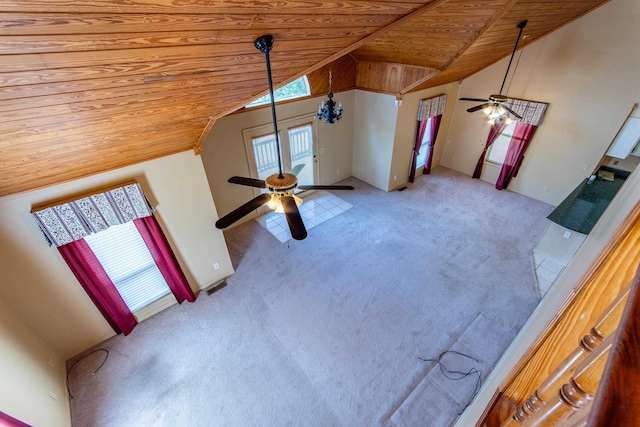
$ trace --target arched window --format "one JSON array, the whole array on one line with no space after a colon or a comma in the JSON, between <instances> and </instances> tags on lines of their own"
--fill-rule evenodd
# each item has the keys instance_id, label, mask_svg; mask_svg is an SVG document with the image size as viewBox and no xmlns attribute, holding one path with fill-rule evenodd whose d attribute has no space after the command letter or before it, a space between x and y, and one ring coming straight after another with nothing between
<instances>
[{"instance_id":1,"label":"arched window","mask_svg":"<svg viewBox=\"0 0 640 427\"><path fill-rule=\"evenodd\" d=\"M294 99L311 95L308 80L306 76L303 76L274 91L275 102ZM254 107L270 103L270 95L267 94L251 102L245 106L247 108Z\"/></svg>"}]
</instances>

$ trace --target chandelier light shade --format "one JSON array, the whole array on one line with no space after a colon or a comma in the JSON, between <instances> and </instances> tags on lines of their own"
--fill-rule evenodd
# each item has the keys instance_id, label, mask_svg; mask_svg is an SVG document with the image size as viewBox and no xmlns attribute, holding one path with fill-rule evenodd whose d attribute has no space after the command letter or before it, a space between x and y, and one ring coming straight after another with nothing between
<instances>
[{"instance_id":1,"label":"chandelier light shade","mask_svg":"<svg viewBox=\"0 0 640 427\"><path fill-rule=\"evenodd\" d=\"M330 67L329 74L329 85L328 100L322 101L318 109L317 118L322 119L327 123L332 124L339 120L342 116L344 110L340 101L336 106L336 101L333 101L332 82L332 73Z\"/></svg>"}]
</instances>

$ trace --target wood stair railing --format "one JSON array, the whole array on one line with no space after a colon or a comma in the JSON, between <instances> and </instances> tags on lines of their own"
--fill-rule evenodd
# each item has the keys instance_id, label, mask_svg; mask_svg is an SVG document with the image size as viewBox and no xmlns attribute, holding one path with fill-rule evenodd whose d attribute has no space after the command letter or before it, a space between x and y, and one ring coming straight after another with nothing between
<instances>
[{"instance_id":1,"label":"wood stair railing","mask_svg":"<svg viewBox=\"0 0 640 427\"><path fill-rule=\"evenodd\" d=\"M559 392L565 384L569 383L573 373L584 360L596 349L600 347L605 338L610 337L614 334L618 326L629 292L628 287L605 312L603 316L593 328L591 328L590 333L584 336L576 348L545 380L537 390L503 423L501 427L514 427L524 425L529 425L527 421L544 407L546 403L557 397Z\"/></svg>"},{"instance_id":2,"label":"wood stair railing","mask_svg":"<svg viewBox=\"0 0 640 427\"><path fill-rule=\"evenodd\" d=\"M578 346L552 373L533 394L502 423L502 427L585 426L589 427L632 426L640 426L640 374L640 268L632 286L628 287L609 308L601 320L580 342Z\"/></svg>"},{"instance_id":3,"label":"wood stair railing","mask_svg":"<svg viewBox=\"0 0 640 427\"><path fill-rule=\"evenodd\" d=\"M632 427L640 425L640 273L636 278L616 335L604 373L590 412L589 411L587 426L592 427L602 427L615 425Z\"/></svg>"},{"instance_id":4,"label":"wood stair railing","mask_svg":"<svg viewBox=\"0 0 640 427\"><path fill-rule=\"evenodd\" d=\"M640 268L640 203L619 229L545 330L538 338L527 354L498 391L499 399L477 425L487 427L525 427L556 426L569 427L640 426ZM507 417L499 409L515 407ZM582 340L570 339L581 335Z\"/></svg>"}]
</instances>

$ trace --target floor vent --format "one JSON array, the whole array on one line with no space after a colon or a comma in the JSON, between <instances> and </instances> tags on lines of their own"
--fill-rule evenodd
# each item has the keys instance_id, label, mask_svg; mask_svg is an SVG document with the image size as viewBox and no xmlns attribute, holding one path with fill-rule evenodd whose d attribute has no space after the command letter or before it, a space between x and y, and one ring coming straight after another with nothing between
<instances>
[{"instance_id":1,"label":"floor vent","mask_svg":"<svg viewBox=\"0 0 640 427\"><path fill-rule=\"evenodd\" d=\"M227 286L226 280L221 281L213 285L206 289L206 291L207 295L211 295L217 291Z\"/></svg>"}]
</instances>

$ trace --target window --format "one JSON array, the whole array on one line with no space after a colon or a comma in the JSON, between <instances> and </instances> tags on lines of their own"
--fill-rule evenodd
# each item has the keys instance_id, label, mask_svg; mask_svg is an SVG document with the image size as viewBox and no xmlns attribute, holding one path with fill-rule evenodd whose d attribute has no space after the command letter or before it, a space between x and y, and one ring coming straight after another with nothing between
<instances>
[{"instance_id":1,"label":"window","mask_svg":"<svg viewBox=\"0 0 640 427\"><path fill-rule=\"evenodd\" d=\"M171 292L164 278L159 270L137 228L133 222L128 222L123 224L112 226L100 232L86 236L85 240L101 264L125 302L130 311L134 313Z\"/></svg>"},{"instance_id":2,"label":"window","mask_svg":"<svg viewBox=\"0 0 640 427\"><path fill-rule=\"evenodd\" d=\"M430 117L427 121L426 127L424 133L418 155L416 159L416 168L424 167L429 149L432 121Z\"/></svg>"},{"instance_id":3,"label":"window","mask_svg":"<svg viewBox=\"0 0 640 427\"><path fill-rule=\"evenodd\" d=\"M299 98L311 95L309 84L306 76L303 76L298 79L274 91L275 102ZM251 102L244 107L248 108L270 103L270 95L267 94Z\"/></svg>"},{"instance_id":4,"label":"window","mask_svg":"<svg viewBox=\"0 0 640 427\"><path fill-rule=\"evenodd\" d=\"M511 140L515 131L516 121L512 121L512 122L506 125L501 134L500 134L489 148L486 159L489 162L501 165L503 164L507 154Z\"/></svg>"}]
</instances>

